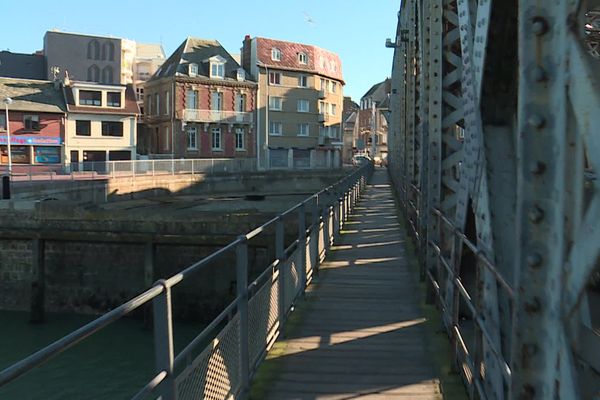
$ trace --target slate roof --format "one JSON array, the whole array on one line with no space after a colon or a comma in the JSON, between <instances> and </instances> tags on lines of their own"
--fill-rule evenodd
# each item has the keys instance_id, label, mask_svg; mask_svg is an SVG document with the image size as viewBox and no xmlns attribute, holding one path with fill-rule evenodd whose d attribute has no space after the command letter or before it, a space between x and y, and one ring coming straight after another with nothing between
<instances>
[{"instance_id":1,"label":"slate roof","mask_svg":"<svg viewBox=\"0 0 600 400\"><path fill-rule=\"evenodd\" d=\"M194 78L210 80L209 68L209 64L206 60L217 55L225 59L225 77L224 81L237 81L237 70L241 68L239 64L222 46L217 40L211 40L188 37L169 57L156 72L150 80L154 80L166 77L177 76L189 76L188 71L189 66L192 62L198 65L198 75ZM250 79L250 75L246 72L246 83Z\"/></svg>"},{"instance_id":2,"label":"slate roof","mask_svg":"<svg viewBox=\"0 0 600 400\"><path fill-rule=\"evenodd\" d=\"M381 103L385 103L388 97L388 93L390 92L391 86L391 80L388 78L383 81L375 84L362 96L361 100L367 98L371 98L377 105L379 108Z\"/></svg>"},{"instance_id":3,"label":"slate roof","mask_svg":"<svg viewBox=\"0 0 600 400\"><path fill-rule=\"evenodd\" d=\"M257 59L258 63L269 67L305 71L318 74L338 80L343 82L342 63L338 55L332 52L320 48L316 46L279 40L259 37L256 37ZM271 55L272 48L278 48L281 52L281 61L272 60ZM298 59L298 53L305 53L308 59L306 64L301 64Z\"/></svg>"},{"instance_id":4,"label":"slate roof","mask_svg":"<svg viewBox=\"0 0 600 400\"><path fill-rule=\"evenodd\" d=\"M0 51L0 77L19 78L24 79L47 80L46 69L46 61L44 55L13 53L6 51Z\"/></svg>"},{"instance_id":5,"label":"slate roof","mask_svg":"<svg viewBox=\"0 0 600 400\"><path fill-rule=\"evenodd\" d=\"M9 110L14 111L61 113L66 112L66 107L63 96L62 91L54 87L54 83L50 81L37 80L0 77L0 99L2 100L9 96L14 102L8 106Z\"/></svg>"},{"instance_id":6,"label":"slate roof","mask_svg":"<svg viewBox=\"0 0 600 400\"><path fill-rule=\"evenodd\" d=\"M126 85L125 96L125 103L124 108L103 107L89 106L80 106L75 103L72 87L68 86L64 87L64 94L66 101L68 112L95 114L105 114L128 115L132 115L139 114L139 109L134 91L132 85ZM113 86L122 86L120 85L110 85ZM89 84L89 81L84 83ZM87 85L85 90L88 90Z\"/></svg>"}]
</instances>

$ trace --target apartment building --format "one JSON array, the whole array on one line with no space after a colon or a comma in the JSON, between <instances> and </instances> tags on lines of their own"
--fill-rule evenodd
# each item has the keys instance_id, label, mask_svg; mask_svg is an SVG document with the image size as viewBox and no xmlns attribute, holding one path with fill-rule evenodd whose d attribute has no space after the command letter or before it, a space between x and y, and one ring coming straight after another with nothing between
<instances>
[{"instance_id":1,"label":"apartment building","mask_svg":"<svg viewBox=\"0 0 600 400\"><path fill-rule=\"evenodd\" d=\"M351 164L353 155L356 150L354 146L354 133L356 122L358 115L359 105L353 101L350 97L344 97L342 121L343 129L343 137L342 160L343 164Z\"/></svg>"},{"instance_id":2,"label":"apartment building","mask_svg":"<svg viewBox=\"0 0 600 400\"><path fill-rule=\"evenodd\" d=\"M10 151L13 168L23 164L57 164L62 162L62 147L64 142L65 130L64 124L66 108L59 82L57 83L39 80L8 78L0 78L0 104L2 108L0 115L0 164L3 170L9 162L7 126L10 132ZM5 106L8 110L8 125L6 119Z\"/></svg>"},{"instance_id":3,"label":"apartment building","mask_svg":"<svg viewBox=\"0 0 600 400\"><path fill-rule=\"evenodd\" d=\"M143 105L144 99L144 88L145 84L160 67L164 62L166 58L163 48L160 44L152 44L138 43L137 42L133 68L133 81L136 97L141 114L144 113Z\"/></svg>"},{"instance_id":4,"label":"apartment building","mask_svg":"<svg viewBox=\"0 0 600 400\"><path fill-rule=\"evenodd\" d=\"M344 83L340 58L335 54L315 46L265 38L245 36L241 54L242 65L258 83L257 111L258 153L258 168L301 168L337 166L341 165L343 90Z\"/></svg>"},{"instance_id":5,"label":"apartment building","mask_svg":"<svg viewBox=\"0 0 600 400\"><path fill-rule=\"evenodd\" d=\"M64 85L64 95L67 107L66 131L64 143L64 156L65 164L71 165L73 170L77 169L80 162L96 162L126 160L136 160L137 118L139 113L132 85L110 85L88 82L71 81L65 78Z\"/></svg>"},{"instance_id":6,"label":"apartment building","mask_svg":"<svg viewBox=\"0 0 600 400\"><path fill-rule=\"evenodd\" d=\"M201 39L188 37L166 61L145 85L144 102L146 129L148 137L144 139L148 146L143 150L152 157L169 156L189 158L254 158L256 153L254 116L257 84L247 76L246 72L222 46L218 41Z\"/></svg>"},{"instance_id":7,"label":"apartment building","mask_svg":"<svg viewBox=\"0 0 600 400\"><path fill-rule=\"evenodd\" d=\"M354 141L355 139L355 147L360 151L365 151L373 157L386 158L387 154L388 123L387 116L389 109L389 96L391 88L391 81L389 78L374 85L361 97L360 104L360 109L358 112L358 122L355 126Z\"/></svg>"}]
</instances>

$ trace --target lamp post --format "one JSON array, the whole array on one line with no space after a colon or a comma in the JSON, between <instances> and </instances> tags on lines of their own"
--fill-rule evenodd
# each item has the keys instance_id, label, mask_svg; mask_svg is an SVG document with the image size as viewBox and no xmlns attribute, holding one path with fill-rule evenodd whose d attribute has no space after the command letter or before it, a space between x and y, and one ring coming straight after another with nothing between
<instances>
[{"instance_id":1,"label":"lamp post","mask_svg":"<svg viewBox=\"0 0 600 400\"><path fill-rule=\"evenodd\" d=\"M12 172L12 166L11 145L10 128L9 123L9 119L8 106L13 103L13 100L9 97L8 97L4 99L5 109L5 119L7 138L8 165L8 175L11 176Z\"/></svg>"}]
</instances>

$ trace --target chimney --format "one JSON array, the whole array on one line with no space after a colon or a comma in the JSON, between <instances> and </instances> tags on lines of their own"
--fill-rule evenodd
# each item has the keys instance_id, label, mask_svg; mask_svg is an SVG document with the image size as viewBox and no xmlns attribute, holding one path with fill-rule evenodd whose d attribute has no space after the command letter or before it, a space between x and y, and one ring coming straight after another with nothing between
<instances>
[{"instance_id":1,"label":"chimney","mask_svg":"<svg viewBox=\"0 0 600 400\"><path fill-rule=\"evenodd\" d=\"M251 57L251 39L250 35L245 35L241 51L241 58L240 62L241 66L245 69L247 73L251 74L252 69L251 62L252 62Z\"/></svg>"}]
</instances>

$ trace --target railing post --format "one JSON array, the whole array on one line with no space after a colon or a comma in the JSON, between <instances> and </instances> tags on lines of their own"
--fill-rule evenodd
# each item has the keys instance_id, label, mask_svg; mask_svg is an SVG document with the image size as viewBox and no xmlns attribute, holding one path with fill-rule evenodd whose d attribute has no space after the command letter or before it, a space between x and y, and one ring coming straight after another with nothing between
<instances>
[{"instance_id":1,"label":"railing post","mask_svg":"<svg viewBox=\"0 0 600 400\"><path fill-rule=\"evenodd\" d=\"M346 194L345 189L343 189L342 196L340 199L340 222L339 220L340 230L341 230L345 221L346 217Z\"/></svg>"},{"instance_id":2,"label":"railing post","mask_svg":"<svg viewBox=\"0 0 600 400\"><path fill-rule=\"evenodd\" d=\"M163 287L163 292L153 299L153 316L154 332L155 360L156 372L166 371L167 375L165 379L160 386L161 399L166 400L176 400L176 393L175 380L173 374L173 363L174 359L173 338L172 315L170 290L165 280L161 280L157 283Z\"/></svg>"},{"instance_id":3,"label":"railing post","mask_svg":"<svg viewBox=\"0 0 600 400\"><path fill-rule=\"evenodd\" d=\"M311 239L310 246L311 244L311 249L310 253L312 257L311 263L314 274L318 273L319 261L319 248L320 226L319 198L317 194L314 199L314 203L312 213L312 222Z\"/></svg>"},{"instance_id":4,"label":"railing post","mask_svg":"<svg viewBox=\"0 0 600 400\"><path fill-rule=\"evenodd\" d=\"M331 243L330 232L331 206L330 201L331 196L327 188L326 192L326 199L325 204L322 215L323 215L324 233L323 232L324 240L324 248L326 256L329 252Z\"/></svg>"},{"instance_id":5,"label":"railing post","mask_svg":"<svg viewBox=\"0 0 600 400\"><path fill-rule=\"evenodd\" d=\"M285 279L286 279L284 263L285 263L285 259L284 228L283 219L280 215L276 222L276 228L275 247L276 257L279 262L278 267L278 291L279 299L278 297L279 319L279 329L281 332L287 311L285 301Z\"/></svg>"},{"instance_id":6,"label":"railing post","mask_svg":"<svg viewBox=\"0 0 600 400\"><path fill-rule=\"evenodd\" d=\"M298 209L298 246L299 256L300 278L300 284L301 293L304 294L306 286L307 281L306 270L306 214L305 205L303 202Z\"/></svg>"},{"instance_id":7,"label":"railing post","mask_svg":"<svg viewBox=\"0 0 600 400\"><path fill-rule=\"evenodd\" d=\"M247 397L249 385L249 362L248 306L248 247L246 237L242 234L240 243L236 247L236 267L237 289L237 295L240 330L240 338L239 342L240 346L241 392L239 397L243 399Z\"/></svg>"},{"instance_id":8,"label":"railing post","mask_svg":"<svg viewBox=\"0 0 600 400\"><path fill-rule=\"evenodd\" d=\"M193 158L191 161L192 178L196 177L195 176L195 169L194 165L195 161Z\"/></svg>"}]
</instances>

